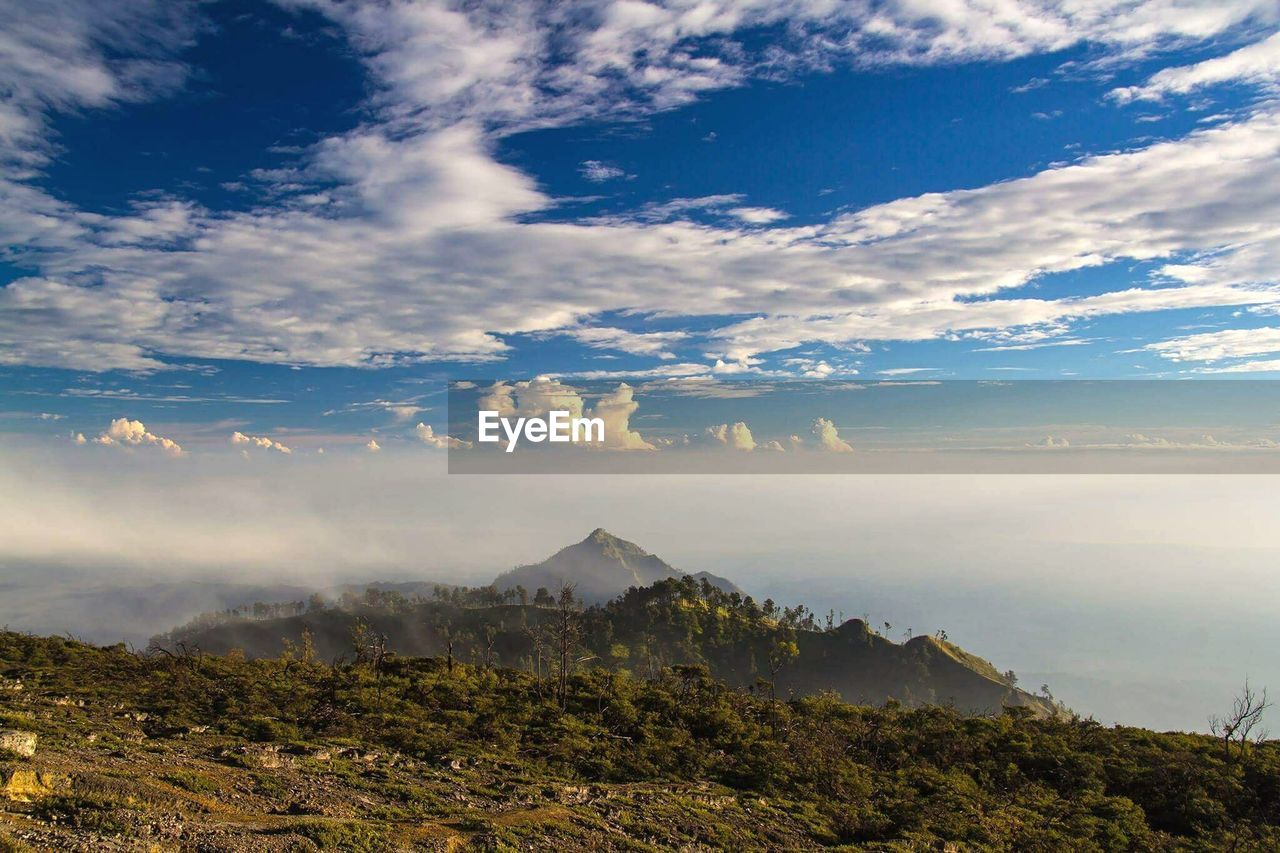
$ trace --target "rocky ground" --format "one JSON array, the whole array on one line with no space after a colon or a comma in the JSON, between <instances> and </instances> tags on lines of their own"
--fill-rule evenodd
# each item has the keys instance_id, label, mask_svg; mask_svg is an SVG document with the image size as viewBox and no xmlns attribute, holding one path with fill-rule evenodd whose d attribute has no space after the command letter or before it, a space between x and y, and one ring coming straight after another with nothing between
<instances>
[{"instance_id":1,"label":"rocky ground","mask_svg":"<svg viewBox=\"0 0 1280 853\"><path fill-rule=\"evenodd\" d=\"M10 749L0 753L0 849L123 851L147 850L270 851L321 849L364 850L498 850L502 849L615 850L690 849L755 846L765 841L781 850L814 847L802 814L793 814L783 805L708 785L583 785L526 778L517 768L459 758L431 764L349 743L249 744L196 728L168 730L126 707L98 708L73 696L42 696L9 689L0 725L25 737L11 739L11 746L39 735L32 756Z\"/></svg>"}]
</instances>

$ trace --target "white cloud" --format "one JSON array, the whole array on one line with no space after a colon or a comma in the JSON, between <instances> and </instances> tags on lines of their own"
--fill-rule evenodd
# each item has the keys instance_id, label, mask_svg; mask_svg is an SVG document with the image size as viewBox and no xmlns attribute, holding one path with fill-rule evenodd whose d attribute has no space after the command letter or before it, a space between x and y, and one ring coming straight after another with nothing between
<instances>
[{"instance_id":1,"label":"white cloud","mask_svg":"<svg viewBox=\"0 0 1280 853\"><path fill-rule=\"evenodd\" d=\"M473 443L447 435L437 435L431 425L420 423L415 428L415 434L418 440L430 447L438 449L463 448L471 448Z\"/></svg>"},{"instance_id":2,"label":"white cloud","mask_svg":"<svg viewBox=\"0 0 1280 853\"><path fill-rule=\"evenodd\" d=\"M845 367L838 368L823 360L808 358L789 358L783 360L783 364L790 368L797 370L802 378L823 379L828 378L838 373L849 374L857 374L857 369Z\"/></svg>"},{"instance_id":3,"label":"white cloud","mask_svg":"<svg viewBox=\"0 0 1280 853\"><path fill-rule=\"evenodd\" d=\"M151 433L141 421L124 418L113 419L106 431L93 439L93 443L106 446L137 447L147 445L156 446L170 456L181 456L183 451L179 444L167 438ZM77 443L82 443L78 440L83 436L77 436Z\"/></svg>"},{"instance_id":4,"label":"white cloud","mask_svg":"<svg viewBox=\"0 0 1280 853\"><path fill-rule=\"evenodd\" d=\"M581 417L584 409L584 403L578 390L554 378L539 377L534 379L512 383L496 381L478 401L478 409L497 411L500 416L529 417L546 417L551 410L566 411L571 418Z\"/></svg>"},{"instance_id":5,"label":"white cloud","mask_svg":"<svg viewBox=\"0 0 1280 853\"><path fill-rule=\"evenodd\" d=\"M1280 360L1272 359L1270 360L1257 360L1238 363L1230 365L1206 367L1199 368L1197 372L1210 373L1249 373L1280 372Z\"/></svg>"},{"instance_id":6,"label":"white cloud","mask_svg":"<svg viewBox=\"0 0 1280 853\"><path fill-rule=\"evenodd\" d=\"M375 439L370 439L365 446L365 448L368 452L375 453L380 452L381 447Z\"/></svg>"},{"instance_id":7,"label":"white cloud","mask_svg":"<svg viewBox=\"0 0 1280 853\"><path fill-rule=\"evenodd\" d=\"M553 378L540 377L533 380L512 383L497 382L478 400L477 409L496 411L503 417L546 417L552 410L568 412L570 418L597 417L604 421L604 450L653 450L654 446L630 427L630 418L639 407L634 398L634 388L622 382L612 391L599 397L589 409L577 389Z\"/></svg>"},{"instance_id":8,"label":"white cloud","mask_svg":"<svg viewBox=\"0 0 1280 853\"><path fill-rule=\"evenodd\" d=\"M986 347L976 348L975 352L990 352L1025 351L1051 347L1074 346L1086 345L1093 342L1089 339L1077 338L1065 338L1056 340L1047 340L1027 343L1007 344Z\"/></svg>"},{"instance_id":9,"label":"white cloud","mask_svg":"<svg viewBox=\"0 0 1280 853\"><path fill-rule=\"evenodd\" d=\"M564 333L578 342L593 348L615 350L635 355L652 356L665 360L676 358L668 348L688 338L688 333L680 331L636 332L612 327L584 327L568 330Z\"/></svg>"},{"instance_id":10,"label":"white cloud","mask_svg":"<svg viewBox=\"0 0 1280 853\"><path fill-rule=\"evenodd\" d=\"M711 372L718 375L728 375L748 373L756 373L760 371L759 365L763 363L762 360L749 356L743 356L731 361L727 361L717 358L711 368Z\"/></svg>"},{"instance_id":11,"label":"white cloud","mask_svg":"<svg viewBox=\"0 0 1280 853\"><path fill-rule=\"evenodd\" d=\"M590 412L588 416L601 418L604 423L604 450L655 450L654 445L646 440L637 432L631 429L629 423L630 417L638 410L638 404L634 400L634 388L622 382L614 391L599 398Z\"/></svg>"},{"instance_id":12,"label":"white cloud","mask_svg":"<svg viewBox=\"0 0 1280 853\"><path fill-rule=\"evenodd\" d=\"M730 449L738 451L750 451L755 450L757 445L749 428L744 422L738 422L731 424L723 424L706 428L706 435L715 442Z\"/></svg>"},{"instance_id":13,"label":"white cloud","mask_svg":"<svg viewBox=\"0 0 1280 853\"><path fill-rule=\"evenodd\" d=\"M786 213L775 209L762 207L738 207L727 210L728 214L748 224L757 225L766 225L775 223L790 217Z\"/></svg>"},{"instance_id":14,"label":"white cloud","mask_svg":"<svg viewBox=\"0 0 1280 853\"><path fill-rule=\"evenodd\" d=\"M1191 361L1211 362L1280 352L1280 328L1272 327L1227 330L1189 335L1149 344L1142 348L1156 353L1167 359L1178 362Z\"/></svg>"},{"instance_id":15,"label":"white cloud","mask_svg":"<svg viewBox=\"0 0 1280 853\"><path fill-rule=\"evenodd\" d=\"M1118 0L1070 4L1039 0L994 6L984 0L961 0L947 5L859 0L815 4L773 0L746 4L722 0L678 4L615 2L599 6L573 3L492 7L468 6L465 11L439 3L346 4L330 0L287 0L289 5L315 9L339 23L384 89L378 103L389 118L429 124L465 119L518 128L570 123L586 117L668 108L689 102L706 91L738 85L757 73L773 76L826 66L842 58L864 66L932 64L1006 59L1088 43L1100 46L1105 57L1142 55L1174 42L1212 38L1248 22L1276 22L1276 12L1270 0L1190 0L1171 10L1165 3ZM735 34L785 23L791 36L758 50Z\"/></svg>"},{"instance_id":16,"label":"white cloud","mask_svg":"<svg viewBox=\"0 0 1280 853\"><path fill-rule=\"evenodd\" d=\"M292 449L280 442L265 436L257 436L247 435L239 431L234 431L230 440L233 445L259 448L284 454L292 454Z\"/></svg>"},{"instance_id":17,"label":"white cloud","mask_svg":"<svg viewBox=\"0 0 1280 853\"><path fill-rule=\"evenodd\" d=\"M837 428L831 420L824 418L817 418L812 425L812 431L816 438L821 449L832 452L845 453L855 452L852 445L839 437Z\"/></svg>"},{"instance_id":18,"label":"white cloud","mask_svg":"<svg viewBox=\"0 0 1280 853\"><path fill-rule=\"evenodd\" d=\"M1153 75L1142 85L1114 89L1108 95L1122 104L1134 101L1157 101L1168 95L1184 95L1216 84L1233 83L1274 88L1280 81L1280 31L1267 38L1244 46L1228 54L1191 65L1164 69Z\"/></svg>"},{"instance_id":19,"label":"white cloud","mask_svg":"<svg viewBox=\"0 0 1280 853\"><path fill-rule=\"evenodd\" d=\"M389 405L385 408L393 417L397 422L410 420L422 410L419 406L409 404L403 405Z\"/></svg>"},{"instance_id":20,"label":"white cloud","mask_svg":"<svg viewBox=\"0 0 1280 853\"><path fill-rule=\"evenodd\" d=\"M712 368L704 364L688 362L672 363L668 362L657 367L644 369L600 370L577 371L571 375L588 380L613 379L698 379L709 378Z\"/></svg>"},{"instance_id":21,"label":"white cloud","mask_svg":"<svg viewBox=\"0 0 1280 853\"><path fill-rule=\"evenodd\" d=\"M46 112L105 107L167 94L182 85L187 69L171 57L189 38L200 22L195 4L184 0L121 0L107 4L88 0L63 0L54 4L45 0L6 0L3 11L5 26L1 52L4 62L4 92L0 100L0 160L15 170L13 174L21 177L44 165L54 150L47 139Z\"/></svg>"},{"instance_id":22,"label":"white cloud","mask_svg":"<svg viewBox=\"0 0 1280 853\"><path fill-rule=\"evenodd\" d=\"M625 171L619 167L596 160L586 160L581 165L579 171L586 180L596 183L600 183L628 176Z\"/></svg>"}]
</instances>

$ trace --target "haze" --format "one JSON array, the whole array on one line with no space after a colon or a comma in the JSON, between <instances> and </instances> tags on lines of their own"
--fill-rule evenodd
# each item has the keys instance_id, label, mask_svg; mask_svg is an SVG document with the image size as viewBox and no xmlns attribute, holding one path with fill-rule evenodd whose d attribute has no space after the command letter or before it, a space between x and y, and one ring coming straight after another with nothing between
<instances>
[{"instance_id":1,"label":"haze","mask_svg":"<svg viewBox=\"0 0 1280 853\"><path fill-rule=\"evenodd\" d=\"M41 633L68 632L101 642L142 642L194 613L275 585L305 590L385 578L486 584L502 569L541 558L600 525L655 552L680 569L724 574L758 597L868 617L891 637L942 629L965 647L1019 673L1022 686L1035 690L1043 681L1075 709L1104 721L1200 730L1246 676L1258 684L1280 685L1274 657L1280 634L1270 617L1280 600L1268 532L1276 509L1272 477L1236 477L604 476L447 477L440 454L376 454L315 460L222 457L165 459L153 454L79 454L11 442L0 455L0 624ZM128 591L129 615L113 592Z\"/></svg>"}]
</instances>

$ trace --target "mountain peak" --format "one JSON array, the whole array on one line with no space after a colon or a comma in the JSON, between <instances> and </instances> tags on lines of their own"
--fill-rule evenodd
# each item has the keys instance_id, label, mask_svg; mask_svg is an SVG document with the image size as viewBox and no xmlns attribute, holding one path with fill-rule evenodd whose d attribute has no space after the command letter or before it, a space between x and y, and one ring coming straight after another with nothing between
<instances>
[{"instance_id":1,"label":"mountain peak","mask_svg":"<svg viewBox=\"0 0 1280 853\"><path fill-rule=\"evenodd\" d=\"M603 602L623 593L629 588L647 586L659 580L680 577L682 573L636 544L613 535L602 527L597 527L583 540L562 549L540 563L518 567L499 576L494 583L501 589L519 584L530 590L540 587L555 589L564 583L573 583L578 597L589 602ZM709 580L724 589L736 589L731 582L707 574Z\"/></svg>"}]
</instances>

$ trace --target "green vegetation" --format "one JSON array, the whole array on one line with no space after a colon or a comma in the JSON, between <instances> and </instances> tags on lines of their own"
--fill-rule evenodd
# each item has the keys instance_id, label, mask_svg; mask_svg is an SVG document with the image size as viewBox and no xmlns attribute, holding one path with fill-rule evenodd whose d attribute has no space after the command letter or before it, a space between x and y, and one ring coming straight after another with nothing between
<instances>
[{"instance_id":1,"label":"green vegetation","mask_svg":"<svg viewBox=\"0 0 1280 853\"><path fill-rule=\"evenodd\" d=\"M0 779L69 779L59 789L0 801L0 845L96 847L102 839L150 837L160 843L248 850L275 849L282 840L297 849L520 849L814 848L1056 850L1276 849L1280 844L1280 744L1242 742L1225 748L1222 738L1101 726L1091 721L1015 707L999 715L971 716L940 706L851 706L827 693L787 701L760 690L735 689L696 664L646 668L559 667L556 642L567 637L554 631L544 673L435 658L399 658L368 630L357 635L349 659L334 666L296 647L273 659L93 647L67 639L0 633L0 675L24 688L0 693L2 719L41 733L36 757L0 762ZM608 609L568 620L585 638ZM574 661L585 656L570 635Z\"/></svg>"},{"instance_id":2,"label":"green vegetation","mask_svg":"<svg viewBox=\"0 0 1280 853\"><path fill-rule=\"evenodd\" d=\"M563 657L638 678L653 678L666 667L700 664L716 679L773 696L798 696L834 692L848 702L880 704L891 698L909 705L948 704L969 712L997 712L1007 706L1026 706L1043 715L1059 711L1053 701L1015 688L1012 677L940 637L918 636L898 644L870 628L865 619L838 620L834 612L821 619L804 606L784 607L721 588L707 580L684 576L629 590L609 603L580 609L572 593L566 603L574 613L571 657L563 647L565 590L438 587L430 597L411 597L371 587L363 596L348 594L332 605L314 598L304 614L281 617L245 615L278 611L262 603L222 614L208 614L153 641L155 645L173 652L198 649L218 654L242 653L251 658L276 657L283 649L295 657L333 662L357 654L351 638L359 632L364 655L376 639L384 652L408 656L441 656L486 668L501 665L543 677L556 671Z\"/></svg>"}]
</instances>

